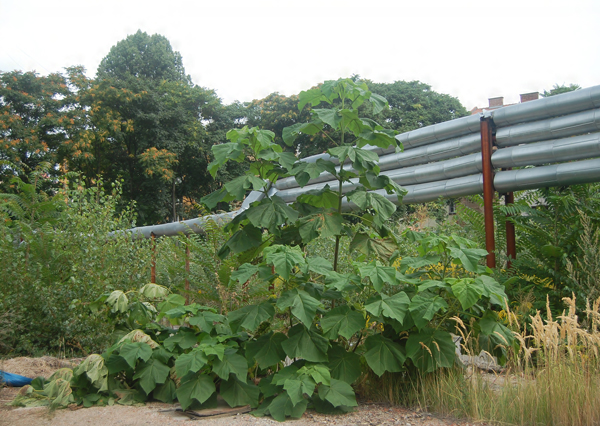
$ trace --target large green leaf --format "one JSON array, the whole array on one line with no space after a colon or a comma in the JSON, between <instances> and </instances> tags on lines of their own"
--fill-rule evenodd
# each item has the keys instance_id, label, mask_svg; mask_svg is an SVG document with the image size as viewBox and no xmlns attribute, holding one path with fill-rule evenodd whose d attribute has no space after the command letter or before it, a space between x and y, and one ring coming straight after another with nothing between
<instances>
[{"instance_id":1,"label":"large green leaf","mask_svg":"<svg viewBox=\"0 0 600 426\"><path fill-rule=\"evenodd\" d=\"M274 318L275 310L272 304L268 302L264 302L259 305L248 305L235 311L228 313L229 324L233 332L236 332L241 327L253 333L262 322Z\"/></svg>"},{"instance_id":2,"label":"large green leaf","mask_svg":"<svg viewBox=\"0 0 600 426\"><path fill-rule=\"evenodd\" d=\"M236 353L234 349L227 349L222 360L216 359L213 363L213 372L217 374L221 379L225 380L229 379L229 375L232 373L236 375L239 380L245 381L248 373L248 364L246 358Z\"/></svg>"},{"instance_id":3,"label":"large green leaf","mask_svg":"<svg viewBox=\"0 0 600 426\"><path fill-rule=\"evenodd\" d=\"M342 120L342 116L338 110L334 109L320 109L314 108L312 111L317 115L319 119L330 126L334 129L338 129L338 127Z\"/></svg>"},{"instance_id":4,"label":"large green leaf","mask_svg":"<svg viewBox=\"0 0 600 426\"><path fill-rule=\"evenodd\" d=\"M357 232L354 237L350 245L349 250L350 251L356 250L371 258L373 257L383 259L388 259L397 249L397 244L392 239L388 238L383 239L381 238L374 238L369 234L362 232Z\"/></svg>"},{"instance_id":5,"label":"large green leaf","mask_svg":"<svg viewBox=\"0 0 600 426\"><path fill-rule=\"evenodd\" d=\"M331 310L322 318L320 323L324 333L324 336L332 340L337 339L339 334L348 339L350 339L354 334L362 329L365 325L365 320L362 314L353 310L348 305L342 305Z\"/></svg>"},{"instance_id":6,"label":"large green leaf","mask_svg":"<svg viewBox=\"0 0 600 426\"><path fill-rule=\"evenodd\" d=\"M240 284L244 284L254 275L259 271L259 266L248 263L244 263L231 273L230 281L237 282Z\"/></svg>"},{"instance_id":7,"label":"large green leaf","mask_svg":"<svg viewBox=\"0 0 600 426\"><path fill-rule=\"evenodd\" d=\"M285 127L282 131L282 138L284 142L287 146L292 146L299 134L313 135L317 133L323 129L323 123L319 120L314 120L307 123L297 123L291 126Z\"/></svg>"},{"instance_id":8,"label":"large green leaf","mask_svg":"<svg viewBox=\"0 0 600 426\"><path fill-rule=\"evenodd\" d=\"M370 368L380 377L385 371L393 372L400 372L405 361L406 357L402 348L399 344L385 337L380 334L376 334L368 337L365 342L366 353L364 355L366 361Z\"/></svg>"},{"instance_id":9,"label":"large green leaf","mask_svg":"<svg viewBox=\"0 0 600 426\"><path fill-rule=\"evenodd\" d=\"M170 351L174 351L172 350L177 346L184 350L191 348L198 343L198 337L195 331L191 329L186 327L182 327L173 335L167 338L162 344Z\"/></svg>"},{"instance_id":10,"label":"large green leaf","mask_svg":"<svg viewBox=\"0 0 600 426\"><path fill-rule=\"evenodd\" d=\"M326 282L328 287L332 287L339 291L343 291L348 290L353 288L357 288L357 286L360 282L360 276L351 273L341 274L337 272L331 271L326 276Z\"/></svg>"},{"instance_id":11,"label":"large green leaf","mask_svg":"<svg viewBox=\"0 0 600 426\"><path fill-rule=\"evenodd\" d=\"M313 394L316 384L312 377L304 375L300 378L291 378L286 380L283 384L284 389L288 394L293 404L296 405L304 399L304 394L310 396Z\"/></svg>"},{"instance_id":12,"label":"large green leaf","mask_svg":"<svg viewBox=\"0 0 600 426\"><path fill-rule=\"evenodd\" d=\"M360 263L358 268L360 275L364 278L368 277L370 280L374 288L379 292L381 292L384 284L396 284L396 268L383 266L379 261L373 261L366 265Z\"/></svg>"},{"instance_id":13,"label":"large green leaf","mask_svg":"<svg viewBox=\"0 0 600 426\"><path fill-rule=\"evenodd\" d=\"M229 160L240 161L244 158L243 147L242 143L237 143L227 142L229 143L217 144L212 146L211 150L214 156L215 160L209 164L208 169L213 178L215 177L219 167L224 164Z\"/></svg>"},{"instance_id":14,"label":"large green leaf","mask_svg":"<svg viewBox=\"0 0 600 426\"><path fill-rule=\"evenodd\" d=\"M247 210L246 214L251 223L258 228L266 228L270 230L286 223L294 223L298 218L298 212L292 208L288 206L284 200L276 195L272 196L273 197L263 199L258 205L253 205Z\"/></svg>"},{"instance_id":15,"label":"large green leaf","mask_svg":"<svg viewBox=\"0 0 600 426\"><path fill-rule=\"evenodd\" d=\"M354 383L361 373L360 358L356 353L347 351L339 345L335 344L329 349L328 353L329 361L328 366L330 370L331 377L335 379L342 380L349 384Z\"/></svg>"},{"instance_id":16,"label":"large green leaf","mask_svg":"<svg viewBox=\"0 0 600 426\"><path fill-rule=\"evenodd\" d=\"M192 404L193 400L203 403L209 399L216 391L215 385L211 377L205 374L191 373L181 379L181 385L176 391L178 400L180 403L183 410L186 410Z\"/></svg>"},{"instance_id":17,"label":"large green leaf","mask_svg":"<svg viewBox=\"0 0 600 426\"><path fill-rule=\"evenodd\" d=\"M357 406L356 397L353 389L349 384L341 380L331 379L331 382L329 386L323 385L319 387L319 395L322 399L326 400L336 407L339 406Z\"/></svg>"},{"instance_id":18,"label":"large green leaf","mask_svg":"<svg viewBox=\"0 0 600 426\"><path fill-rule=\"evenodd\" d=\"M167 287L160 285L152 283L148 283L138 290L139 294L140 294L148 299L153 299L151 300L160 299L166 297L169 291Z\"/></svg>"},{"instance_id":19,"label":"large green leaf","mask_svg":"<svg viewBox=\"0 0 600 426\"><path fill-rule=\"evenodd\" d=\"M194 348L190 353L180 355L176 360L175 365L176 373L178 377L183 377L190 372L194 373L198 371L205 365L208 363L208 359L202 348Z\"/></svg>"},{"instance_id":20,"label":"large green leaf","mask_svg":"<svg viewBox=\"0 0 600 426\"><path fill-rule=\"evenodd\" d=\"M166 383L157 385L153 392L153 398L165 403L171 404L175 401L176 397L176 385L174 381L170 379L167 379Z\"/></svg>"},{"instance_id":21,"label":"large green leaf","mask_svg":"<svg viewBox=\"0 0 600 426\"><path fill-rule=\"evenodd\" d=\"M140 359L144 361L148 361L152 355L152 349L147 343L141 342L136 342L132 343L127 343L122 346L119 352L119 354L129 365L134 370L137 359Z\"/></svg>"},{"instance_id":22,"label":"large green leaf","mask_svg":"<svg viewBox=\"0 0 600 426\"><path fill-rule=\"evenodd\" d=\"M268 407L269 414L277 421L283 422L287 416L294 418L300 418L306 410L309 401L305 399L294 405L287 393L282 393L272 400Z\"/></svg>"},{"instance_id":23,"label":"large green leaf","mask_svg":"<svg viewBox=\"0 0 600 426\"><path fill-rule=\"evenodd\" d=\"M417 333L411 333L407 341L406 346L407 355L422 373L426 373L433 372L435 369L444 367L449 368L454 364L455 356L455 345L450 334L442 330L435 330L430 328L426 328Z\"/></svg>"},{"instance_id":24,"label":"large green leaf","mask_svg":"<svg viewBox=\"0 0 600 426\"><path fill-rule=\"evenodd\" d=\"M308 204L314 207L318 207L327 209L330 208L337 209L339 202L339 196L337 192L332 191L328 184L324 188L317 190L310 190L298 196L296 200L299 203L303 203Z\"/></svg>"},{"instance_id":25,"label":"large green leaf","mask_svg":"<svg viewBox=\"0 0 600 426\"><path fill-rule=\"evenodd\" d=\"M224 187L230 195L234 196L238 200L243 200L246 194L246 192L250 190L259 191L266 186L267 183L258 177L251 175L243 175L233 179L225 184Z\"/></svg>"},{"instance_id":26,"label":"large green leaf","mask_svg":"<svg viewBox=\"0 0 600 426\"><path fill-rule=\"evenodd\" d=\"M340 235L342 231L344 222L342 217L337 211L322 211L311 215L303 217L299 221L299 231L303 241L305 242L309 242L320 236L324 238L327 238Z\"/></svg>"},{"instance_id":27,"label":"large green leaf","mask_svg":"<svg viewBox=\"0 0 600 426\"><path fill-rule=\"evenodd\" d=\"M474 272L478 272L478 264L480 260L488 254L486 250L481 249L469 248L464 248L446 247L450 254L454 259L453 261L462 265L467 271Z\"/></svg>"},{"instance_id":28,"label":"large green leaf","mask_svg":"<svg viewBox=\"0 0 600 426\"><path fill-rule=\"evenodd\" d=\"M329 341L325 338L314 331L308 330L301 324L297 324L288 331L288 339L281 344L286 354L291 358L302 358L311 362L328 362L327 352L329 347Z\"/></svg>"},{"instance_id":29,"label":"large green leaf","mask_svg":"<svg viewBox=\"0 0 600 426\"><path fill-rule=\"evenodd\" d=\"M234 407L248 405L252 407L258 406L259 396L260 398L260 389L256 385L247 383L246 380L239 380L236 376L232 376L229 380L221 382L220 391L221 396L230 407Z\"/></svg>"},{"instance_id":30,"label":"large green leaf","mask_svg":"<svg viewBox=\"0 0 600 426\"><path fill-rule=\"evenodd\" d=\"M246 343L246 355L249 360L254 359L258 362L259 367L265 369L274 365L285 359L285 353L281 345L288 338L282 333L275 333L271 332L261 336L256 340L251 340Z\"/></svg>"},{"instance_id":31,"label":"large green leaf","mask_svg":"<svg viewBox=\"0 0 600 426\"><path fill-rule=\"evenodd\" d=\"M359 189L352 191L347 194L348 199L356 204L359 208L364 210L370 208L374 209L378 214L374 217L374 223L378 226L382 226L385 221L396 211L396 205L382 195L374 192L368 192L363 188L359 188Z\"/></svg>"},{"instance_id":32,"label":"large green leaf","mask_svg":"<svg viewBox=\"0 0 600 426\"><path fill-rule=\"evenodd\" d=\"M295 288L282 293L277 302L277 308L282 309L291 308L292 314L297 318L308 328L310 329L318 307L324 307L318 300L308 294L306 291Z\"/></svg>"},{"instance_id":33,"label":"large green leaf","mask_svg":"<svg viewBox=\"0 0 600 426\"><path fill-rule=\"evenodd\" d=\"M384 294L380 294L368 300L365 306L365 310L376 317L383 315L384 317L396 319L402 324L405 316L408 311L410 303L410 300L405 292L399 292L390 297Z\"/></svg>"},{"instance_id":34,"label":"large green leaf","mask_svg":"<svg viewBox=\"0 0 600 426\"><path fill-rule=\"evenodd\" d=\"M483 285L472 278L463 278L458 280L451 285L452 291L460 302L463 310L467 310L479 301L484 291Z\"/></svg>"},{"instance_id":35,"label":"large green leaf","mask_svg":"<svg viewBox=\"0 0 600 426\"><path fill-rule=\"evenodd\" d=\"M143 365L134 376L133 379L140 379L140 385L144 391L148 396L153 391L157 384L164 384L168 376L170 371L169 367L165 365L161 362L155 359L151 359Z\"/></svg>"},{"instance_id":36,"label":"large green leaf","mask_svg":"<svg viewBox=\"0 0 600 426\"><path fill-rule=\"evenodd\" d=\"M218 256L223 259L231 252L234 254L240 253L253 248L259 247L262 243L262 230L250 224L248 224L241 229L235 232L218 252Z\"/></svg>"},{"instance_id":37,"label":"large green leaf","mask_svg":"<svg viewBox=\"0 0 600 426\"><path fill-rule=\"evenodd\" d=\"M409 306L409 310L416 326L421 330L431 321L438 311L449 307L447 303L441 296L431 294L429 291L425 291L414 296Z\"/></svg>"},{"instance_id":38,"label":"large green leaf","mask_svg":"<svg viewBox=\"0 0 600 426\"><path fill-rule=\"evenodd\" d=\"M304 255L300 247L296 246L293 247L280 245L273 245L265 249L264 252L266 256L267 263L273 264L276 273L286 280L289 280L291 273L296 266L303 268L305 264Z\"/></svg>"},{"instance_id":39,"label":"large green leaf","mask_svg":"<svg viewBox=\"0 0 600 426\"><path fill-rule=\"evenodd\" d=\"M505 309L508 298L505 292L505 286L499 283L491 277L484 275L480 275L476 280L476 282L480 282L483 287L483 295L490 298L490 302L499 306Z\"/></svg>"},{"instance_id":40,"label":"large green leaf","mask_svg":"<svg viewBox=\"0 0 600 426\"><path fill-rule=\"evenodd\" d=\"M225 316L209 311L201 311L194 316L189 319L189 324L195 326L199 327L200 330L204 332L209 333L215 328L215 323L224 322Z\"/></svg>"},{"instance_id":41,"label":"large green leaf","mask_svg":"<svg viewBox=\"0 0 600 426\"><path fill-rule=\"evenodd\" d=\"M489 311L479 320L479 324L482 334L491 338L494 344L498 345L509 346L514 342L514 333L505 326L497 321L494 312Z\"/></svg>"},{"instance_id":42,"label":"large green leaf","mask_svg":"<svg viewBox=\"0 0 600 426\"><path fill-rule=\"evenodd\" d=\"M308 265L308 269L311 271L321 275L326 275L333 271L333 266L330 261L322 257L316 256L312 257L308 257L306 260Z\"/></svg>"}]
</instances>

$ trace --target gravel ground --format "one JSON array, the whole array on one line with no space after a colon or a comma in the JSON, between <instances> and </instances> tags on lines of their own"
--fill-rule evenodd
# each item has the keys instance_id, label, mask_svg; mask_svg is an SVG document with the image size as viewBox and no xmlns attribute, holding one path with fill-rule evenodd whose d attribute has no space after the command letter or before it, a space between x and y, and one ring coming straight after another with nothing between
<instances>
[{"instance_id":1,"label":"gravel ground","mask_svg":"<svg viewBox=\"0 0 600 426\"><path fill-rule=\"evenodd\" d=\"M143 406L122 406L82 408L78 407L50 412L45 407L26 408L12 407L8 405L17 393L18 388L0 388L0 425L22 426L39 425L65 426L86 425L151 425L160 426L213 425L217 426L234 425L273 425L279 423L269 417L257 418L248 414L235 414L217 418L213 417L195 420L190 420L172 410L178 406L156 402L150 403ZM383 404L361 403L354 412L342 415L325 415L309 411L305 413L301 419L287 421L294 426L317 425L348 425L365 426L388 425L421 426L469 426L475 424L446 418L439 418L428 413L422 413ZM50 357L40 358L17 358L10 360L0 361L0 369L30 377L42 376L47 377L57 369L68 365L68 361Z\"/></svg>"}]
</instances>

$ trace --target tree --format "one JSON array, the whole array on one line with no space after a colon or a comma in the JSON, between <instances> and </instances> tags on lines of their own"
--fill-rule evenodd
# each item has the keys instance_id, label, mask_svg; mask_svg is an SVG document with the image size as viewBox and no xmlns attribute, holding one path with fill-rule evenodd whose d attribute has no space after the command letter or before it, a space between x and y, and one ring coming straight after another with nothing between
<instances>
[{"instance_id":1,"label":"tree","mask_svg":"<svg viewBox=\"0 0 600 426\"><path fill-rule=\"evenodd\" d=\"M51 74L44 77L31 72L14 71L0 74L0 182L7 184L12 176L17 176L27 182L27 175L43 162L55 163L57 152L66 138L65 130L74 124L67 118L68 103L65 99L69 92L64 76L57 74ZM47 173L55 173L56 169L48 168Z\"/></svg>"},{"instance_id":2,"label":"tree","mask_svg":"<svg viewBox=\"0 0 600 426\"><path fill-rule=\"evenodd\" d=\"M384 97L388 100L390 108L383 111L380 119L383 125L401 133L439 123L468 115L467 111L457 98L444 94L438 93L432 90L430 85L417 81L396 81L392 83L371 83L366 81L372 91Z\"/></svg>"},{"instance_id":3,"label":"tree","mask_svg":"<svg viewBox=\"0 0 600 426\"><path fill-rule=\"evenodd\" d=\"M82 95L85 104L92 114L91 120L106 123L104 136L95 136L94 157L98 173L104 174L105 180L124 179L125 198L135 201L141 223L154 223L177 219L181 214L178 207L184 198L194 199L219 187L206 170L211 160L210 147L215 141L207 131L221 131L215 123L223 117L226 127L231 125L215 92L195 85L185 73L180 53L174 51L165 37L139 31L116 44L99 65L96 81Z\"/></svg>"},{"instance_id":4,"label":"tree","mask_svg":"<svg viewBox=\"0 0 600 426\"><path fill-rule=\"evenodd\" d=\"M581 89L581 86L577 84L564 85L555 84L552 89L548 90L544 90L542 97L547 97L565 93Z\"/></svg>"}]
</instances>

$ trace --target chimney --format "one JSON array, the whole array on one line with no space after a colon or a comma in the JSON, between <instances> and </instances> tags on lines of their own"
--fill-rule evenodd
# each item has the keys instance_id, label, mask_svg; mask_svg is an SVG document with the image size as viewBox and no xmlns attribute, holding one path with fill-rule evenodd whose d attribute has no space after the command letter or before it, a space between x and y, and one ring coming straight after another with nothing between
<instances>
[{"instance_id":1,"label":"chimney","mask_svg":"<svg viewBox=\"0 0 600 426\"><path fill-rule=\"evenodd\" d=\"M489 98L489 107L492 108L502 107L503 105L503 97L496 97L494 98Z\"/></svg>"},{"instance_id":2,"label":"chimney","mask_svg":"<svg viewBox=\"0 0 600 426\"><path fill-rule=\"evenodd\" d=\"M539 99L539 92L532 92L530 93L521 94L520 96L520 99L521 103Z\"/></svg>"}]
</instances>

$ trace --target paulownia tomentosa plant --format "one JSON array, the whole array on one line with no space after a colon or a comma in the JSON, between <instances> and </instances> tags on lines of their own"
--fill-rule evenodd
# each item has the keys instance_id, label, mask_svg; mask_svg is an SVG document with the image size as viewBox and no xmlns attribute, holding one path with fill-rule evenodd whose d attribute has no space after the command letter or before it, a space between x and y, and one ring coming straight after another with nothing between
<instances>
[{"instance_id":1,"label":"paulownia tomentosa plant","mask_svg":"<svg viewBox=\"0 0 600 426\"><path fill-rule=\"evenodd\" d=\"M225 184L222 189L203 199L211 207L222 201L243 200L248 190L261 191L266 195L226 225L232 235L219 252L221 256L235 255L246 261L231 274L230 281L242 284L252 279L274 283L275 293L267 300L224 314L199 305L184 305L183 298L155 285L146 285L137 294L148 300L128 301L126 294L107 294L102 302L124 315L124 325L144 329L131 331L102 355L76 371L71 382L79 400L85 404L109 401L124 403L151 398L168 402L178 399L183 408L202 408L215 404L218 393L231 406L251 404L255 415L269 414L280 422L287 417L300 417L309 406L320 412L345 412L357 405L352 385L361 374L361 359L376 374L417 370L425 373L454 365L455 349L449 330L454 328L453 318L474 318L474 329L484 346L499 352L513 341L510 331L498 321L491 307L504 305L504 290L479 263L486 252L476 248L473 242L454 236L428 236L415 233L405 234L419 246L419 257L400 259L395 249L396 236L386 226L386 220L395 212L395 205L385 195L401 198L404 191L388 177L379 174L378 155L365 146L399 147L393 132L358 116L357 108L369 101L376 113L386 106L386 100L368 91L366 85L348 80L336 80L300 94L300 109L310 103L313 120L284 129L283 140L291 146L299 133L335 135L337 146L328 150L329 159L322 158L313 163L299 161L273 142L274 133L254 128L235 129L226 134L230 142L213 147L215 161L208 167L213 175L227 162L253 159L249 172ZM329 173L338 185L305 192L291 206L268 190L279 179L293 176L301 187L322 173ZM335 239L333 260L305 255L303 247L316 237ZM352 263L352 272L338 272L340 238L351 238L350 249L359 251L363 259ZM159 300L158 313L181 325L176 331L153 322L151 304ZM351 224L343 210L346 203L354 203L361 211L358 226ZM465 278L450 278L443 272L452 262L465 270ZM432 265L442 264L441 273L432 274Z\"/></svg>"}]
</instances>

